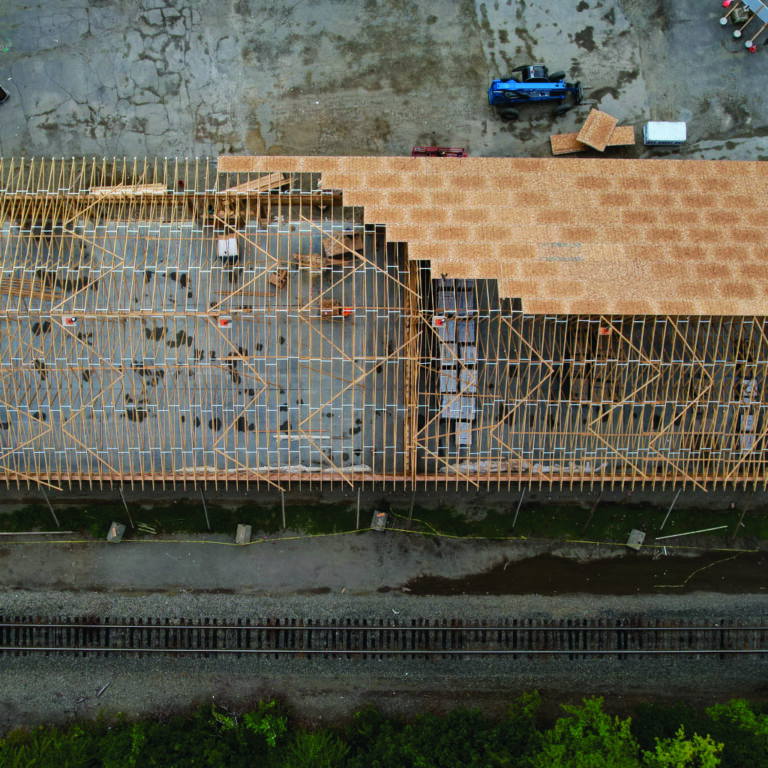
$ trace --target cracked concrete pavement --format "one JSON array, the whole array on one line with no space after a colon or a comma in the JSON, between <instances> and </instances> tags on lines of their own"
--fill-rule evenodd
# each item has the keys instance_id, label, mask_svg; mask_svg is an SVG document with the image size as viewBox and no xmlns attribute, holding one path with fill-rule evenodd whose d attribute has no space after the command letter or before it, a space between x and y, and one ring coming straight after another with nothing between
<instances>
[{"instance_id":1,"label":"cracked concrete pavement","mask_svg":"<svg viewBox=\"0 0 768 768\"><path fill-rule=\"evenodd\" d=\"M567 0L554 7L520 0L503 2L376 0L318 0L312 3L276 3L254 0L219 2L144 0L51 0L43 4L11 0L0 7L0 82L12 96L1 110L0 155L202 156L223 153L346 154L406 155L414 144L456 144L479 156L549 156L549 134L579 129L591 103L555 120L548 105L533 105L514 123L503 123L487 105L488 82L520 63L542 62L584 82L586 99L639 130L645 119L688 120L690 142L679 151L652 154L690 158L762 159L768 155L768 102L762 99L762 61L768 49L751 56L717 21L722 9L716 0ZM652 156L638 141L638 147L613 150L613 157Z\"/></svg>"}]
</instances>

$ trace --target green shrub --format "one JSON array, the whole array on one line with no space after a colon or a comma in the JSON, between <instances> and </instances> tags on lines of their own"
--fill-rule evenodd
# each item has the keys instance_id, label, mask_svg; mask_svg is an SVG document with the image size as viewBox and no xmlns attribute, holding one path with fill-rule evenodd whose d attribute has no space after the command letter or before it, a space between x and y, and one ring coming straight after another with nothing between
<instances>
[{"instance_id":1,"label":"green shrub","mask_svg":"<svg viewBox=\"0 0 768 768\"><path fill-rule=\"evenodd\" d=\"M631 719L611 718L603 709L603 698L584 699L582 706L563 705L566 716L558 719L552 728L542 734L539 751L529 760L532 768L639 768L638 748L630 729Z\"/></svg>"},{"instance_id":2,"label":"green shrub","mask_svg":"<svg viewBox=\"0 0 768 768\"><path fill-rule=\"evenodd\" d=\"M338 735L328 730L318 730L316 731L299 731L283 752L281 764L284 768L343 768L349 748Z\"/></svg>"}]
</instances>

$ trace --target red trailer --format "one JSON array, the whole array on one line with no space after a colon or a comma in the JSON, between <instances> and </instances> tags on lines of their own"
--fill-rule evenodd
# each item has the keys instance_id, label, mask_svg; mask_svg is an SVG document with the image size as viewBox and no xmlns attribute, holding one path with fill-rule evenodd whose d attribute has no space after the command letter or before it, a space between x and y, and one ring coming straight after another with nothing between
<instances>
[{"instance_id":1,"label":"red trailer","mask_svg":"<svg viewBox=\"0 0 768 768\"><path fill-rule=\"evenodd\" d=\"M413 147L411 155L413 157L468 157L467 153L464 148L442 147Z\"/></svg>"}]
</instances>

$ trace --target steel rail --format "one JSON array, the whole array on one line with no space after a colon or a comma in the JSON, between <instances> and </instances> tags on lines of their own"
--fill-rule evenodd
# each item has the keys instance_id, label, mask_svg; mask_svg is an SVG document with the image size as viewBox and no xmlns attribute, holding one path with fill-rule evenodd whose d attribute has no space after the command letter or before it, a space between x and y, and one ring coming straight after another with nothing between
<instances>
[{"instance_id":1,"label":"steel rail","mask_svg":"<svg viewBox=\"0 0 768 768\"><path fill-rule=\"evenodd\" d=\"M609 624L603 627L587 625L487 625L450 625L444 626L436 625L422 626L386 625L304 624L300 625L280 624L269 625L261 624L200 624L196 623L167 625L154 623L140 624L120 624L106 623L102 624L7 622L0 622L0 630L4 628L57 629L98 629L165 630L262 630L266 631L285 630L301 631L334 630L369 632L374 631L441 631L459 632L484 631L524 632L551 632L563 631L594 632L619 631L672 633L677 632L712 631L726 632L768 631L768 626L750 625L727 626L723 625L679 626L654 626Z\"/></svg>"},{"instance_id":2,"label":"steel rail","mask_svg":"<svg viewBox=\"0 0 768 768\"><path fill-rule=\"evenodd\" d=\"M742 625L735 619L720 618L712 624L677 625L675 620L659 619L654 626L643 625L638 618L618 619L612 623L599 619L511 619L505 624L462 623L462 619L366 619L352 618L313 624L312 619L276 618L253 624L206 618L165 623L158 616L141 619L108 617L96 624L92 615L83 617L83 623L66 616L60 621L0 615L0 654L30 655L41 653L77 654L260 655L315 657L412 657L537 656L601 657L712 656L768 655L768 638L764 621Z\"/></svg>"},{"instance_id":3,"label":"steel rail","mask_svg":"<svg viewBox=\"0 0 768 768\"><path fill-rule=\"evenodd\" d=\"M698 655L759 654L768 653L768 648L752 649L701 649L671 650L615 649L593 650L508 649L498 650L492 649L466 650L444 649L370 649L366 650L337 648L319 649L301 649L261 648L257 649L217 648L128 648L114 647L108 648L86 647L36 647L0 646L0 651L79 653L126 653L149 654L153 653L170 654L214 654L218 655L233 654L332 655L336 656L347 655L393 656L402 655L451 655L456 656L479 655L521 655L569 655L573 656L586 655Z\"/></svg>"}]
</instances>

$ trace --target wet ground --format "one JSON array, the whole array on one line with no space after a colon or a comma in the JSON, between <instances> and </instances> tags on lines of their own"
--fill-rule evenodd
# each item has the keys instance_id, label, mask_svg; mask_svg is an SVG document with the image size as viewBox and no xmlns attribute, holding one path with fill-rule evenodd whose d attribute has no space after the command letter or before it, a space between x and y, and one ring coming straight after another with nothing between
<instances>
[{"instance_id":1,"label":"wet ground","mask_svg":"<svg viewBox=\"0 0 768 768\"><path fill-rule=\"evenodd\" d=\"M693 558L687 557L662 556L658 558L641 558L628 556L586 561L546 554L515 562L507 561L485 571L453 579L429 575L419 576L408 581L404 586L412 595L516 595L533 594L552 596L589 592L594 595L681 594L704 591L726 594L761 594L768 590L768 553L743 553L709 552Z\"/></svg>"},{"instance_id":2,"label":"wet ground","mask_svg":"<svg viewBox=\"0 0 768 768\"><path fill-rule=\"evenodd\" d=\"M345 595L350 599L394 592L407 597L464 595L473 597L533 594L547 596L583 594L629 596L708 591L723 594L763 594L768 587L768 551L746 552L738 541L733 550L707 551L705 541L691 541L684 550L645 548L639 554L621 545L574 544L558 541L461 541L394 532L352 534L310 538L287 532L243 546L233 546L231 536L199 536L149 537L114 545L98 541L79 541L83 536L57 537L52 542L25 536L4 536L0 548L0 582L6 589L88 591L96 590L117 594L154 593L235 594L259 596L296 595L310 596Z\"/></svg>"},{"instance_id":3,"label":"wet ground","mask_svg":"<svg viewBox=\"0 0 768 768\"><path fill-rule=\"evenodd\" d=\"M224 3L152 0L51 0L41 5L11 0L0 6L0 83L11 95L1 109L0 155L188 156L245 153L403 155L415 144L464 145L475 156L548 156L550 133L578 130L593 105L638 128L648 119L689 121L689 142L682 150L662 155L756 160L768 156L768 104L761 96L766 48L751 56L718 22L723 7L714 0L565 0L554 8L547 3L434 0L319 0L310 4L237 0ZM515 65L540 62L584 82L586 103L556 121L549 105L531 106L516 123L502 123L486 103L490 78L507 75ZM658 156L640 146L613 151L615 156Z\"/></svg>"}]
</instances>

